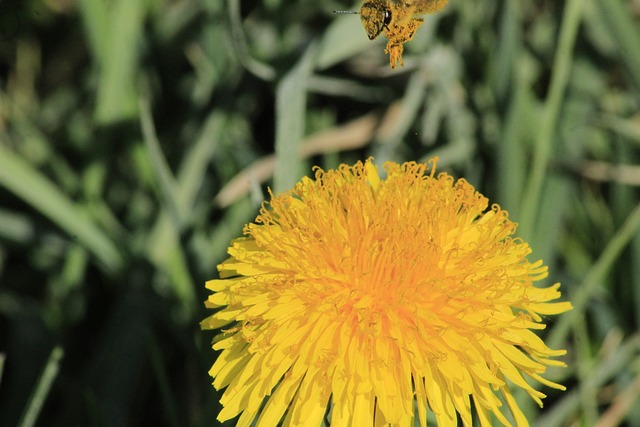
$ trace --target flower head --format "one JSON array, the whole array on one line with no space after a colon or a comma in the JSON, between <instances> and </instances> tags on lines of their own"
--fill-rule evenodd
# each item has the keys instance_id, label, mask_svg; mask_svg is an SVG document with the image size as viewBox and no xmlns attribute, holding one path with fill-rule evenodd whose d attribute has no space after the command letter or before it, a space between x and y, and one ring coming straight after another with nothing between
<instances>
[{"instance_id":1,"label":"flower head","mask_svg":"<svg viewBox=\"0 0 640 427\"><path fill-rule=\"evenodd\" d=\"M249 425L258 418L258 426L297 425L320 426L329 407L332 426L413 425L415 412L425 427L427 407L434 413L439 426L456 426L458 416L469 426L472 421L471 402L483 427L491 425L491 415L508 426L502 402L506 402L518 426L527 424L511 393L512 385L522 388L539 404L545 396L526 380L534 380L555 388L564 388L541 377L548 366L564 366L550 357L564 355L564 350L550 350L532 330L544 329L541 315L559 314L572 308L569 302L549 302L560 297L559 283L543 289L532 285L548 275L541 261L529 262L530 246L512 236L517 226L497 204L488 209L488 200L463 179L456 181L445 173L435 174L435 158L430 171L425 163L385 164L387 179L382 179L371 160L327 172L316 167L314 179L305 178L289 192L275 196L263 206L255 222L244 227L245 237L234 240L228 251L231 257L218 266L221 279L206 282L212 293L205 306L220 309L201 323L203 329L223 328L212 347L222 351L210 371L217 389L228 387L220 400L224 407L217 418L222 421L241 415L237 425Z\"/></svg>"}]
</instances>

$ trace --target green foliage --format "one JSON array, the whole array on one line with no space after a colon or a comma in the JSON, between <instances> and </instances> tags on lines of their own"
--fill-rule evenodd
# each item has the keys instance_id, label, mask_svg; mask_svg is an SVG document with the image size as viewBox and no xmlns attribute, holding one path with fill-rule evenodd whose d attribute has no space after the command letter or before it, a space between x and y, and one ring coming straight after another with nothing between
<instances>
[{"instance_id":1,"label":"green foliage","mask_svg":"<svg viewBox=\"0 0 640 427\"><path fill-rule=\"evenodd\" d=\"M567 393L549 391L544 410L522 403L534 426L640 424L639 391L640 327L640 218L638 190L640 176L640 13L635 0L452 1L440 14L425 16L425 24L405 47L404 68L390 71L383 40L369 41L357 15L332 15L332 10L360 7L343 1L131 0L33 1L0 6L0 425L93 426L154 425L187 426L214 425L219 403L206 372L216 356L210 348L211 334L200 332L198 322L206 316L204 282L213 277L229 243L255 215L268 185L279 191L288 188L316 164L326 168L374 155L377 162L440 158L439 167L468 180L521 224L519 232L550 267L550 281L558 281L576 308L543 332L553 347L569 348L568 369L551 369L550 377L567 385Z\"/></svg>"}]
</instances>

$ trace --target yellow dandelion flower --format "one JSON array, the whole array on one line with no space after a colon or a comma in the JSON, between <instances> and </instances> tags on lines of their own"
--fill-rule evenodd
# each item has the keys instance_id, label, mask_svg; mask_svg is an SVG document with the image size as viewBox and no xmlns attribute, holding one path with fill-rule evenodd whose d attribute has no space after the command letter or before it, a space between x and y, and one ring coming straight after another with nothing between
<instances>
[{"instance_id":1,"label":"yellow dandelion flower","mask_svg":"<svg viewBox=\"0 0 640 427\"><path fill-rule=\"evenodd\" d=\"M255 222L245 226L244 237L234 240L229 249L230 258L218 266L221 279L206 282L212 293L205 306L219 309L201 323L202 329L223 329L213 342L213 349L222 350L210 371L215 389L225 388L218 420L223 421L239 416L238 426L321 425L329 407L331 426L413 426L416 411L421 425L425 427L427 408L434 413L439 426L455 426L459 416L466 425L472 425L472 403L481 426L490 426L492 415L504 425L511 425L503 413L505 401L518 425L528 425L512 394L512 385L524 389L540 406L545 395L528 383L530 379L560 390L565 388L541 377L548 366L563 366L562 362L550 358L565 354L564 350L550 350L532 330L544 329L542 315L560 314L572 308L569 302L549 302L560 298L559 283L545 289L532 285L548 275L541 261L529 262L530 246L512 236L517 226L497 204L488 209L488 200L463 179L455 181L445 173L435 174L435 158L428 164L386 163L387 179L382 179L371 159L353 166L342 165L336 170L315 169L315 179L305 178L289 192L275 196L263 206Z\"/></svg>"}]
</instances>

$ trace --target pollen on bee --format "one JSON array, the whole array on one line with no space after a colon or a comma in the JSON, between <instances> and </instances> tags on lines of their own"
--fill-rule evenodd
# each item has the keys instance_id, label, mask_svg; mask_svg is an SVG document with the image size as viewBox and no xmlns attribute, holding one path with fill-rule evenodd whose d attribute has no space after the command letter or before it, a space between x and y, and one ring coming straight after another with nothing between
<instances>
[{"instance_id":1,"label":"pollen on bee","mask_svg":"<svg viewBox=\"0 0 640 427\"><path fill-rule=\"evenodd\" d=\"M402 55L403 51L403 44L413 39L415 33L424 21L416 16L424 14L433 13L441 9L447 4L448 0L367 0L361 7L360 14L363 26L369 39L374 41L382 32L389 39L384 52L390 55L390 68L395 69L398 64L403 65ZM357 13L349 11L333 11L337 13Z\"/></svg>"}]
</instances>

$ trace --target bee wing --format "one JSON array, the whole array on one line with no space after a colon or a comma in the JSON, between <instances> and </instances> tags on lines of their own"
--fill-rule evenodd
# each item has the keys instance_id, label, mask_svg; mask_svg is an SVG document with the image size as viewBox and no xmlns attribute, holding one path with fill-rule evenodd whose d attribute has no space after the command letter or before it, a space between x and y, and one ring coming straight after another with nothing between
<instances>
[{"instance_id":1,"label":"bee wing","mask_svg":"<svg viewBox=\"0 0 640 427\"><path fill-rule=\"evenodd\" d=\"M434 13L440 10L446 6L448 0L407 0L406 3L410 3L415 9L415 13L420 14L427 14Z\"/></svg>"}]
</instances>

